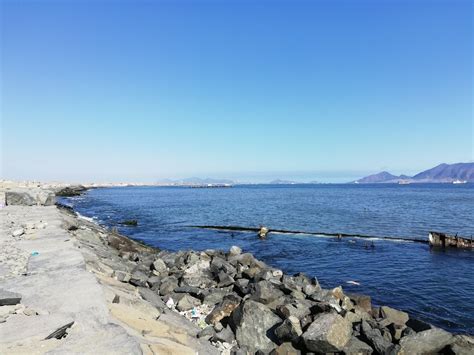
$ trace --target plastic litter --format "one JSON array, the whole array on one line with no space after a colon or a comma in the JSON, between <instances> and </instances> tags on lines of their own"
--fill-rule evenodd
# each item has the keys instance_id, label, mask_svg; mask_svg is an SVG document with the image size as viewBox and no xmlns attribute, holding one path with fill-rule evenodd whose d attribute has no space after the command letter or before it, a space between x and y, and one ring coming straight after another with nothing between
<instances>
[{"instance_id":1,"label":"plastic litter","mask_svg":"<svg viewBox=\"0 0 474 355\"><path fill-rule=\"evenodd\" d=\"M34 250L31 254L31 256L38 256L39 254L39 252L35 251Z\"/></svg>"}]
</instances>

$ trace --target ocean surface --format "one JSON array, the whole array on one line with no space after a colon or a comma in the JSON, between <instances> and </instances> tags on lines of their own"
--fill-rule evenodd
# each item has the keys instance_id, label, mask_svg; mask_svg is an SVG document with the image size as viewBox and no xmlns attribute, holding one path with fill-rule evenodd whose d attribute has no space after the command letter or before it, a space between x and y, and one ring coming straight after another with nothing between
<instances>
[{"instance_id":1,"label":"ocean surface","mask_svg":"<svg viewBox=\"0 0 474 355\"><path fill-rule=\"evenodd\" d=\"M237 245L273 266L290 273L303 272L318 278L324 288L342 285L345 290L372 295L373 304L386 305L407 311L413 316L454 332L474 334L474 251L458 250L430 250L429 245L405 241L389 241L382 238L389 236L393 237L426 239L430 230L441 231L468 237L474 234L474 185L414 184L404 185L244 185L231 188L142 187L107 188L90 190L83 196L64 199L65 203L71 205L81 214L109 227L118 227L120 232L151 245L174 251L183 250L228 249L233 245ZM233 225L249 227L265 226L276 229L342 233L355 233L378 236L374 241L374 248L366 248L367 240L354 238L342 239L295 234L270 234L267 240L259 240L254 233L207 230L190 227L196 225ZM120 222L127 219L138 219L138 227L120 226ZM361 285L354 285L347 281L355 281Z\"/></svg>"}]
</instances>

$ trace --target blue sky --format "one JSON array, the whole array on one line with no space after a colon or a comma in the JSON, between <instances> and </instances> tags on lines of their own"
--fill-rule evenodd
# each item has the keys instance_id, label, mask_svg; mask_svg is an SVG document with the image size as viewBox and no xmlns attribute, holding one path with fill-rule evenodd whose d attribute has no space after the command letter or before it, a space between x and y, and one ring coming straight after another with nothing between
<instances>
[{"instance_id":1,"label":"blue sky","mask_svg":"<svg viewBox=\"0 0 474 355\"><path fill-rule=\"evenodd\" d=\"M301 180L341 181L382 170L398 173L414 173L442 162L473 161L472 71L472 2L466 1L180 1L1 1L2 173L3 178L80 181L152 181L166 177L207 176L259 181L274 178L290 178Z\"/></svg>"}]
</instances>

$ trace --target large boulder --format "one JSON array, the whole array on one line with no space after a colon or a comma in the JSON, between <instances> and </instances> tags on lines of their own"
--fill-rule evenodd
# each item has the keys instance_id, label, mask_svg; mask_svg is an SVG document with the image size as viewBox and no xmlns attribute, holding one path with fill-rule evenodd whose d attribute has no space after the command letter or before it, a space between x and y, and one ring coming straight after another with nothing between
<instances>
[{"instance_id":1,"label":"large boulder","mask_svg":"<svg viewBox=\"0 0 474 355\"><path fill-rule=\"evenodd\" d=\"M258 350L266 351L268 352L275 348L277 339L274 334L274 327L281 322L281 319L272 312L268 307L261 303L252 300L248 300L233 311L231 318L231 325L236 334L236 339L240 347L247 346L251 353L254 353Z\"/></svg>"},{"instance_id":2,"label":"large boulder","mask_svg":"<svg viewBox=\"0 0 474 355\"><path fill-rule=\"evenodd\" d=\"M283 296L283 292L276 288L272 282L264 280L257 282L254 286L255 291L251 298L261 303L268 304L273 301Z\"/></svg>"},{"instance_id":3,"label":"large boulder","mask_svg":"<svg viewBox=\"0 0 474 355\"><path fill-rule=\"evenodd\" d=\"M385 354L389 352L393 347L393 345L390 340L385 337L381 330L372 328L370 324L366 321L362 321L361 326L361 336L362 340L366 342L372 346L377 352L381 354Z\"/></svg>"},{"instance_id":4,"label":"large boulder","mask_svg":"<svg viewBox=\"0 0 474 355\"><path fill-rule=\"evenodd\" d=\"M342 351L351 338L352 328L352 324L338 314L332 313L319 314L302 336L304 344L307 350L318 352L337 352Z\"/></svg>"},{"instance_id":5,"label":"large boulder","mask_svg":"<svg viewBox=\"0 0 474 355\"><path fill-rule=\"evenodd\" d=\"M176 307L179 311L186 311L191 309L201 304L200 300L190 295L186 294L178 301L178 303Z\"/></svg>"},{"instance_id":6,"label":"large boulder","mask_svg":"<svg viewBox=\"0 0 474 355\"><path fill-rule=\"evenodd\" d=\"M372 311L371 297L367 295L364 295L353 293L346 294L354 304L359 307L366 312L369 313Z\"/></svg>"},{"instance_id":7,"label":"large boulder","mask_svg":"<svg viewBox=\"0 0 474 355\"><path fill-rule=\"evenodd\" d=\"M72 186L68 186L61 189L56 192L56 196L65 197L71 197L78 196L85 192L87 190L84 186L80 185L70 185Z\"/></svg>"},{"instance_id":8,"label":"large boulder","mask_svg":"<svg viewBox=\"0 0 474 355\"><path fill-rule=\"evenodd\" d=\"M447 346L453 343L455 339L452 334L448 333L448 332L438 328L434 328L404 337L400 341L401 348L399 354L404 355L414 354L421 355L438 353Z\"/></svg>"},{"instance_id":9,"label":"large boulder","mask_svg":"<svg viewBox=\"0 0 474 355\"><path fill-rule=\"evenodd\" d=\"M5 194L5 199L6 205L17 205L32 206L37 204L36 199L36 197L30 192L32 191L6 191Z\"/></svg>"},{"instance_id":10,"label":"large boulder","mask_svg":"<svg viewBox=\"0 0 474 355\"><path fill-rule=\"evenodd\" d=\"M373 353L373 349L366 343L360 340L355 337L352 337L346 345L344 349L344 354L351 355L369 355Z\"/></svg>"},{"instance_id":11,"label":"large boulder","mask_svg":"<svg viewBox=\"0 0 474 355\"><path fill-rule=\"evenodd\" d=\"M380 309L380 314L383 319L382 324L383 326L387 326L389 324L393 323L393 324L402 326L406 324L406 323L409 319L409 315L405 312L394 309L387 306L382 306Z\"/></svg>"}]
</instances>

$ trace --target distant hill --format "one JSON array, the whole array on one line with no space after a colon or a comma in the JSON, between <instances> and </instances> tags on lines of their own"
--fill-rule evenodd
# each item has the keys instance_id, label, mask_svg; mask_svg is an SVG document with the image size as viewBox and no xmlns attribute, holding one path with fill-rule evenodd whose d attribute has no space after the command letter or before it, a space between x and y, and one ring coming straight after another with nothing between
<instances>
[{"instance_id":1,"label":"distant hill","mask_svg":"<svg viewBox=\"0 0 474 355\"><path fill-rule=\"evenodd\" d=\"M355 181L355 183L367 184L368 183L396 183L403 178L391 174L388 172L384 171L379 173L370 175Z\"/></svg>"},{"instance_id":2,"label":"distant hill","mask_svg":"<svg viewBox=\"0 0 474 355\"><path fill-rule=\"evenodd\" d=\"M362 178L351 183L361 184L378 183L420 183L424 182L429 183L451 183L455 181L459 181L474 182L474 163L458 163L454 164L441 164L433 168L424 171L417 174L412 177L405 175L396 176L385 171Z\"/></svg>"},{"instance_id":3,"label":"distant hill","mask_svg":"<svg viewBox=\"0 0 474 355\"><path fill-rule=\"evenodd\" d=\"M177 180L165 179L159 182L172 185L199 185L220 184L228 184L232 185L235 183L233 180L225 179L202 178L195 177L191 177L189 178L179 179Z\"/></svg>"},{"instance_id":4,"label":"distant hill","mask_svg":"<svg viewBox=\"0 0 474 355\"><path fill-rule=\"evenodd\" d=\"M458 163L454 164L441 164L433 168L426 170L415 175L412 179L422 182L451 182L455 180L471 182L474 182L474 163Z\"/></svg>"}]
</instances>

